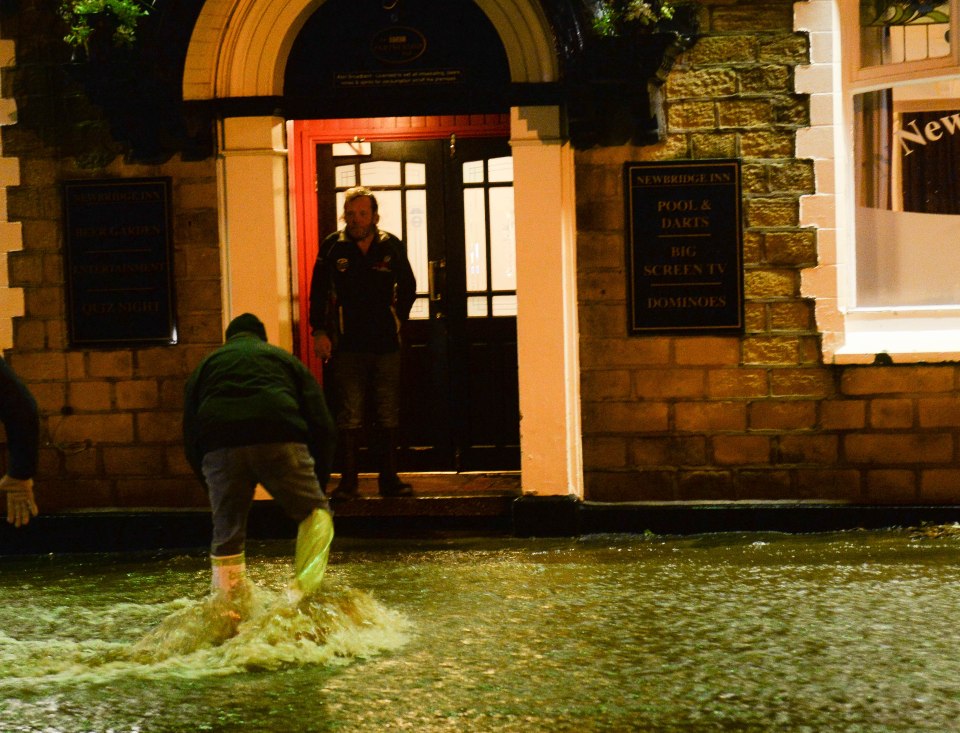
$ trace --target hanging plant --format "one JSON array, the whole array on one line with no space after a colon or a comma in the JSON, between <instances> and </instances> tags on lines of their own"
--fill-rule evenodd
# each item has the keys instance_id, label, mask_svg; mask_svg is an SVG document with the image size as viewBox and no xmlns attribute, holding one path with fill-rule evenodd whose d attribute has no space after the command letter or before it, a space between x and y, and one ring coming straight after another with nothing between
<instances>
[{"instance_id":1,"label":"hanging plant","mask_svg":"<svg viewBox=\"0 0 960 733\"><path fill-rule=\"evenodd\" d=\"M592 24L594 32L601 37L613 37L626 34L630 28L650 29L661 21L671 19L674 14L674 7L669 2L654 0L596 0L593 7Z\"/></svg>"},{"instance_id":2,"label":"hanging plant","mask_svg":"<svg viewBox=\"0 0 960 733\"><path fill-rule=\"evenodd\" d=\"M138 20L147 15L152 8L152 0L63 0L59 12L70 30L64 38L65 42L73 48L89 52L91 44L95 40L101 43L107 42L116 47L129 47L135 42ZM96 38L106 34L108 38Z\"/></svg>"}]
</instances>

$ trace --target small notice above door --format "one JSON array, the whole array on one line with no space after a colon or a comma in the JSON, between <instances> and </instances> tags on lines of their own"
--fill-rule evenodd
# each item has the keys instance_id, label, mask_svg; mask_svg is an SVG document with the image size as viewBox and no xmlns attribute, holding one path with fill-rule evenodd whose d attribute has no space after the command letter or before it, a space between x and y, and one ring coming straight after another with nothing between
<instances>
[{"instance_id":1,"label":"small notice above door","mask_svg":"<svg viewBox=\"0 0 960 733\"><path fill-rule=\"evenodd\" d=\"M704 161L637 162L625 164L627 293L629 334L636 335L664 332L681 333L743 332L743 288L740 160L711 160Z\"/></svg>"},{"instance_id":2,"label":"small notice above door","mask_svg":"<svg viewBox=\"0 0 960 733\"><path fill-rule=\"evenodd\" d=\"M435 85L459 83L462 79L462 71L455 69L423 69L425 70L349 72L336 73L336 84L341 87L371 87L419 85Z\"/></svg>"}]
</instances>

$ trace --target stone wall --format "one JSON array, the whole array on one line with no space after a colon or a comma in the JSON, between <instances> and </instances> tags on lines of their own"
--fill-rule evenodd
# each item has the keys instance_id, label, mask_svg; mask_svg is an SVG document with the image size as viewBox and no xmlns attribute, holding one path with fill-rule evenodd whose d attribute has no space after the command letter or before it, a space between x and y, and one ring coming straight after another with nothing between
<instances>
[{"instance_id":1,"label":"stone wall","mask_svg":"<svg viewBox=\"0 0 960 733\"><path fill-rule=\"evenodd\" d=\"M215 160L185 162L176 157L151 166L124 162L128 149L113 139L108 122L85 95L53 5L39 0L25 0L2 8L0 35L17 50L2 72L2 96L16 99L16 123L0 127L3 161L17 166L17 176L4 176L6 220L19 228L21 241L6 254L9 286L23 295L23 315L13 316L13 347L3 354L35 395L41 411L40 469L36 481L37 499L43 513L75 507L206 506L206 495L184 459L181 432L184 380L203 355L222 342L218 205ZM61 185L64 180L169 176L172 183L172 230L178 344L145 348L70 349L67 335Z\"/></svg>"},{"instance_id":2,"label":"stone wall","mask_svg":"<svg viewBox=\"0 0 960 733\"><path fill-rule=\"evenodd\" d=\"M808 63L808 36L793 31L793 2L701 2L702 39L676 61L663 89L667 135L660 145L639 148L595 149L577 154L578 250L581 373L586 499L601 501L747 500L836 500L872 503L953 503L960 499L958 370L955 365L824 366L811 301L800 296L800 270L817 265L817 231L798 226L800 197L816 193L813 161L795 158L795 133L808 125L808 98L793 92L796 66ZM622 169L624 161L735 158L742 159L744 207L745 331L742 337L627 336L627 316Z\"/></svg>"},{"instance_id":3,"label":"stone wall","mask_svg":"<svg viewBox=\"0 0 960 733\"><path fill-rule=\"evenodd\" d=\"M222 341L217 196L213 162L187 163L173 161L157 166L132 166L116 161L100 171L77 170L70 161L45 158L26 143L20 147L21 185L8 189L8 213L23 226L23 251L10 254L10 285L24 289L25 313L14 321L14 349L6 354L9 363L22 376L37 399L43 415L41 461L37 485L38 501L46 512L69 507L126 506L203 506L207 499L184 459L181 436L183 385L188 374L204 354ZM59 183L64 179L143 176L172 178L173 238L178 345L143 348L68 349L65 321L63 234Z\"/></svg>"},{"instance_id":4,"label":"stone wall","mask_svg":"<svg viewBox=\"0 0 960 733\"><path fill-rule=\"evenodd\" d=\"M793 91L797 67L808 62L808 36L793 31L793 3L707 0L701 3L702 38L678 59L663 88L666 137L658 146L596 148L576 153L581 384L586 497L596 501L802 499L913 503L956 503L960 481L960 381L955 364L832 367L823 363L812 301L800 296L801 271L818 265L817 230L799 226L800 199L817 192L813 162L796 157L796 135L809 124L809 100ZM207 500L183 459L180 426L183 381L200 358L221 341L220 262L216 162L173 159L154 165L130 165L104 132L103 123L49 63L63 53L48 2L21 0L15 17L2 7L0 37L16 42L16 62L3 72L0 98L16 97L19 123L0 126L5 217L0 217L4 243L15 232L21 241L6 254L9 287L23 298L23 314L14 317L13 347L4 353L41 403L43 442L37 493L43 512L73 507L204 506ZM736 158L743 162L746 329L742 337L627 336L622 172L625 161ZM76 350L67 347L60 182L75 178L169 176L173 184L173 230L179 344L168 347ZM80 159L73 149L98 153Z\"/></svg>"}]
</instances>

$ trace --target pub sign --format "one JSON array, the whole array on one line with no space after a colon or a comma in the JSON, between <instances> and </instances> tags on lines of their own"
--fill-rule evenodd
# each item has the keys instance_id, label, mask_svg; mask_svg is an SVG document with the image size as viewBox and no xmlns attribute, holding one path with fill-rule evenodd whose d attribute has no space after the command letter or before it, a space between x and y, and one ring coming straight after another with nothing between
<instances>
[{"instance_id":1,"label":"pub sign","mask_svg":"<svg viewBox=\"0 0 960 733\"><path fill-rule=\"evenodd\" d=\"M743 332L743 287L740 161L721 160L625 163L628 327L631 335L662 333L716 333Z\"/></svg>"},{"instance_id":2,"label":"pub sign","mask_svg":"<svg viewBox=\"0 0 960 733\"><path fill-rule=\"evenodd\" d=\"M66 181L63 186L66 278L69 337L71 347L100 347L145 344L174 344L177 340L174 307L169 178L92 180Z\"/></svg>"}]
</instances>

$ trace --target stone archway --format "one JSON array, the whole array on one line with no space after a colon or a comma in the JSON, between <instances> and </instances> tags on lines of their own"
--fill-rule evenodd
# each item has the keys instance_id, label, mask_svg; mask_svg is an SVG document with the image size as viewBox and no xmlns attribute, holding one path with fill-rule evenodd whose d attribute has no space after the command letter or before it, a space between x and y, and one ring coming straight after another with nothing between
<instances>
[{"instance_id":1,"label":"stone archway","mask_svg":"<svg viewBox=\"0 0 960 733\"><path fill-rule=\"evenodd\" d=\"M201 11L188 47L183 82L183 100L203 100L219 98L281 96L286 61L294 40L310 15L323 4L323 0L207 0ZM548 23L538 3L524 0L477 0L477 4L495 27L504 45L509 61L511 77L514 82L546 82L558 80L559 70Z\"/></svg>"},{"instance_id":2,"label":"stone archway","mask_svg":"<svg viewBox=\"0 0 960 733\"><path fill-rule=\"evenodd\" d=\"M523 491L534 494L583 496L580 420L573 149L564 137L561 108L553 106L512 107L511 112L511 142L514 158L518 253L518 344L521 423L521 464ZM218 140L225 320L248 309L262 314L270 339L290 349L293 340L288 171L284 118L269 116L247 116L220 119ZM282 97L284 70L294 39L321 0L206 0L188 46L182 91L186 101ZM549 82L558 80L559 64L554 52L550 28L538 2L525 0L476 0L504 42L512 82Z\"/></svg>"}]
</instances>

